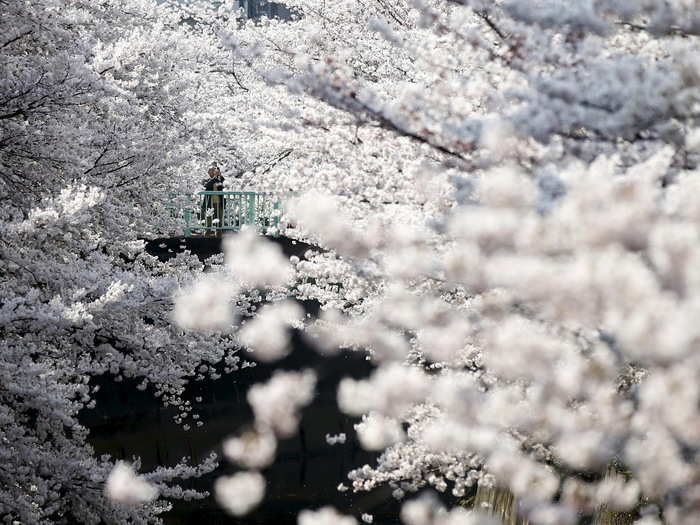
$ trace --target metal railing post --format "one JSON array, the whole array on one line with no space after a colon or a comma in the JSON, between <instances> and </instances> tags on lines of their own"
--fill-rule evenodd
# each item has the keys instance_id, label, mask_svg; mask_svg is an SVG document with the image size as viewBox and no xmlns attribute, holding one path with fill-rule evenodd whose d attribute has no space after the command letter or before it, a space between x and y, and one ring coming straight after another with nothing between
<instances>
[{"instance_id":1,"label":"metal railing post","mask_svg":"<svg viewBox=\"0 0 700 525\"><path fill-rule=\"evenodd\" d=\"M279 198L280 197L276 197L274 202L273 209L273 223L275 230L274 236L279 235L280 231L280 227L281 219L280 215L281 213L281 202Z\"/></svg>"},{"instance_id":2,"label":"metal railing post","mask_svg":"<svg viewBox=\"0 0 700 525\"><path fill-rule=\"evenodd\" d=\"M251 193L247 195L248 201L246 224L251 226L256 224L255 218L256 205L255 207L256 201L256 193Z\"/></svg>"}]
</instances>

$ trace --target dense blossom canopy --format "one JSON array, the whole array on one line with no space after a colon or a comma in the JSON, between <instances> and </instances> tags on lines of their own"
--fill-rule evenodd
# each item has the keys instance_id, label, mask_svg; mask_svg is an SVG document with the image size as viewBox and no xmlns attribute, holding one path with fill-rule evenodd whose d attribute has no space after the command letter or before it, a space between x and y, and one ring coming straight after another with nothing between
<instances>
[{"instance_id":1,"label":"dense blossom canopy","mask_svg":"<svg viewBox=\"0 0 700 525\"><path fill-rule=\"evenodd\" d=\"M291 154L292 168L274 178L294 190L308 190L287 211L306 237L332 251L296 262L296 293L322 301L321 319L307 323L306 331L321 353L346 348L369 352L378 369L369 379L341 381L337 398L342 411L364 417L356 429L363 447L384 451L376 465L359 468L350 474L355 491L389 483L399 499L428 486L461 497L477 484L506 487L520 499L520 511L534 523L574 523L601 508L635 511L643 523L693 523L697 514L698 368L696 345L698 232L696 203L700 94L697 5L692 2L562 2L502 1L319 2L300 0L291 2L300 18L292 23L269 21L229 30L222 38L238 59L272 86L285 86L290 98L279 99L289 119L265 123L272 139L308 141L304 156ZM439 512L433 499L420 499L405 505L406 523L478 523L477 517ZM626 478L605 476L613 464L626 471Z\"/></svg>"},{"instance_id":2,"label":"dense blossom canopy","mask_svg":"<svg viewBox=\"0 0 700 525\"><path fill-rule=\"evenodd\" d=\"M192 30L173 9L141 1L108 2L39 0L26 2L3 2L0 23L0 383L0 516L23 523L115 523L151 521L170 504L160 497L203 497L195 492L182 490L170 482L211 471L216 463L211 459L196 467L183 463L148 473L143 481L151 498L133 495L135 475L128 465L113 473L107 492L118 501L148 501L144 506L114 505L104 495L105 482L114 464L110 458L97 458L86 441L87 431L78 421L78 412L93 407L94 377L107 373L115 379L134 378L169 405L181 408L178 422L190 421L192 404L182 397L186 382L209 365L226 361L229 368L238 367L237 347L232 340L185 333L170 323L172 295L203 269L196 257L184 253L164 264L145 254L142 236L153 236L171 227L162 209L165 195L185 185L181 176L212 154L234 158L239 153L227 150L222 134L226 118L212 118L198 90L226 90L207 74L213 63L226 57L213 34Z\"/></svg>"},{"instance_id":3,"label":"dense blossom canopy","mask_svg":"<svg viewBox=\"0 0 700 525\"><path fill-rule=\"evenodd\" d=\"M94 457L76 415L91 405L93 376L134 377L182 412L177 421L186 424L193 408L183 397L186 381L239 366L239 346L266 363L288 355L290 328L301 329L322 355L345 349L367 353L377 369L366 380L344 379L337 389L342 411L362 418L355 428L362 446L382 452L376 465L360 466L349 474L354 491L389 484L404 503L400 518L407 524L490 523L490 517L457 506L446 510L431 494L411 495L426 487L461 498L478 485L504 487L520 499L520 511L534 524L573 524L602 507L635 511L641 525L697 523L700 436L700 330L700 206L697 201L700 148L700 7L695 1L373 0L288 0L294 20L244 21L228 3L34 0L5 3L0 21L0 198L0 329L2 333L0 360L0 511L21 522L150 522L169 505L163 497L196 497L171 482L213 469L213 461L137 475L138 467ZM174 228L160 206L168 192L190 191L211 158L218 160L237 185L296 192L286 211L291 234L323 249L289 261L263 239L247 231L225 243L227 255L204 277L202 263L185 252L163 264L144 253L141 238ZM264 497L265 482L258 470L272 463L278 440L296 432L301 410L312 400L317 376L310 370L280 372L247 394L257 420L253 429L224 443L226 456L248 470L216 482L217 499L233 514L245 514ZM356 521L329 507L299 515L304 525ZM319 319L305 319L290 298L318 300L323 308ZM626 476L605 476L614 465Z\"/></svg>"}]
</instances>

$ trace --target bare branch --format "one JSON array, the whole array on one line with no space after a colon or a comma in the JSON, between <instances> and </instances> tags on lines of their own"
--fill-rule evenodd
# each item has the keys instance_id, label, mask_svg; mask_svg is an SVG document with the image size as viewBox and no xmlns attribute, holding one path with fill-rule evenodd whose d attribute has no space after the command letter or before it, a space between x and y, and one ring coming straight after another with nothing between
<instances>
[{"instance_id":1,"label":"bare branch","mask_svg":"<svg viewBox=\"0 0 700 525\"><path fill-rule=\"evenodd\" d=\"M3 44L0 48L4 48L8 46L26 36L30 35L33 31L30 30L23 33L22 33Z\"/></svg>"},{"instance_id":2,"label":"bare branch","mask_svg":"<svg viewBox=\"0 0 700 525\"><path fill-rule=\"evenodd\" d=\"M647 26L636 24L629 22L616 22L617 25L625 27L634 31L640 32L659 33L659 31L651 28ZM662 31L662 33L674 36L679 36L683 38L688 38L699 35L697 33L684 31L682 28L675 26L671 26L666 31Z\"/></svg>"},{"instance_id":3,"label":"bare branch","mask_svg":"<svg viewBox=\"0 0 700 525\"><path fill-rule=\"evenodd\" d=\"M152 163L151 163L146 170L142 173L131 178L125 180L121 182L108 187L108 189L112 189L121 187L131 183L139 179L149 173L152 168L154 164Z\"/></svg>"},{"instance_id":4,"label":"bare branch","mask_svg":"<svg viewBox=\"0 0 700 525\"><path fill-rule=\"evenodd\" d=\"M231 73L234 79L240 88L247 92L250 90L242 84L239 79L235 71L235 61L232 60L231 69Z\"/></svg>"},{"instance_id":5,"label":"bare branch","mask_svg":"<svg viewBox=\"0 0 700 525\"><path fill-rule=\"evenodd\" d=\"M270 162L268 166L264 170L260 172L260 175L268 173L270 171L278 164L290 155L294 150L291 148L284 150L279 154L277 158Z\"/></svg>"}]
</instances>

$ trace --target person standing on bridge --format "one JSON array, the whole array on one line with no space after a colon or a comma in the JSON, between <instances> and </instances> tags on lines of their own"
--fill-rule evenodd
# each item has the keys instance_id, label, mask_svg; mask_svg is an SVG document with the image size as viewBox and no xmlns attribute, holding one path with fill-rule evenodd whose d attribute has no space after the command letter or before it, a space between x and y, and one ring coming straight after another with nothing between
<instances>
[{"instance_id":1,"label":"person standing on bridge","mask_svg":"<svg viewBox=\"0 0 700 525\"><path fill-rule=\"evenodd\" d=\"M214 227L219 228L223 226L224 209L225 203L223 195L204 195L201 212L202 216L205 220L206 230L206 235L211 235L221 236L222 229L213 229ZM209 178L202 181L205 191L210 192L218 192L223 191L223 185L224 179L216 162L213 162L209 168L208 173Z\"/></svg>"}]
</instances>

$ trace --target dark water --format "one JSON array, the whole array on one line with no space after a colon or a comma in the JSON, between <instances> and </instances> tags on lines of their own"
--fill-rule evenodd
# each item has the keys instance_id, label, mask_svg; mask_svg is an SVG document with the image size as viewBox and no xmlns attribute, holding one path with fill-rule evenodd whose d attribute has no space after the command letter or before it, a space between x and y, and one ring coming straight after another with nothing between
<instances>
[{"instance_id":1,"label":"dark water","mask_svg":"<svg viewBox=\"0 0 700 525\"><path fill-rule=\"evenodd\" d=\"M387 489L362 494L340 493L335 489L340 482L349 483L346 476L350 469L374 462L375 456L362 450L356 441L352 427L356 420L339 413L335 399L337 381L343 375L361 377L369 373L369 366L361 355L345 355L329 360L325 359L315 367L319 377L316 399L304 410L298 435L281 442L276 463L264 471L268 484L264 505L244 519L230 520L211 499L191 502L177 502L165 520L167 524L191 523L205 518L209 523L296 523L296 515L300 509L329 504L359 517L364 512L375 514L375 523L397 523L398 507ZM171 420L177 411L160 407L152 396L135 388L136 382L113 383L109 378L101 378L96 409L84 414L83 420L91 429L91 442L97 454L107 453L119 459L131 460L134 455L142 458L142 472L157 466L173 465L185 455L197 462L214 450L219 456L222 440L246 428L252 422L252 415L245 399L247 388L253 383L267 379L273 371L271 367L259 366L239 371L218 380L193 383L188 395L205 424L185 431ZM281 369L297 369L311 365L314 359L319 360L297 335L295 352L282 364ZM215 472L199 480L185 483L184 487L210 490L217 476L234 472L237 468L224 460ZM325 434L347 433L348 439L344 445L329 446L325 440ZM201 404L193 401L198 395L202 398Z\"/></svg>"},{"instance_id":2,"label":"dark water","mask_svg":"<svg viewBox=\"0 0 700 525\"><path fill-rule=\"evenodd\" d=\"M222 252L222 238L197 236L188 237L181 236L177 237L158 238L146 241L146 252L157 257L163 262L177 255L177 253L186 250L199 257L202 261L211 256ZM280 236L275 237L269 236L267 240L278 245L288 257L294 255L302 257L307 250L323 251L322 249L307 243ZM227 232L226 235L236 235L232 232Z\"/></svg>"},{"instance_id":3,"label":"dark water","mask_svg":"<svg viewBox=\"0 0 700 525\"><path fill-rule=\"evenodd\" d=\"M276 462L263 472L268 482L264 503L246 518L233 519L224 514L212 498L189 502L174 502L174 509L163 518L167 524L185 524L205 521L210 525L227 523L252 524L293 524L300 509L332 505L341 511L359 518L362 513L374 514L374 524L397 524L399 506L386 488L367 493L338 492L335 487L343 481L348 486L347 471L368 463L373 464L377 456L363 451L358 445L352 426L358 421L339 412L336 402L337 383L342 376L366 377L373 368L361 353L348 353L329 358L320 356L295 332L293 338L294 352L274 366L261 365L239 371L215 381L209 380L191 383L186 395L205 424L186 431L172 421L178 410L161 407L152 393L138 391L134 381L115 382L108 376L98 378L97 407L82 414L81 421L91 429L90 441L97 454L109 454L115 458L129 460L136 456L142 459L141 472L155 467L175 465L184 455L196 462L214 451L221 457L221 443L225 438L239 433L252 423L252 413L246 401L246 392L252 384L267 380L275 370L297 370L310 367L318 374L317 397L303 412L299 434L280 443ZM148 249L164 259L174 255L181 243L203 257L219 251L219 239L185 239L153 240ZM184 487L211 491L216 477L237 471L235 466L223 459L216 471L200 479L183 483ZM310 247L285 239L277 239L287 254L302 254ZM329 446L324 435L342 433L349 437L344 445ZM312 312L314 305L306 305ZM165 242L166 248L157 248Z\"/></svg>"}]
</instances>

